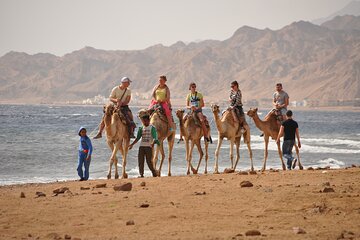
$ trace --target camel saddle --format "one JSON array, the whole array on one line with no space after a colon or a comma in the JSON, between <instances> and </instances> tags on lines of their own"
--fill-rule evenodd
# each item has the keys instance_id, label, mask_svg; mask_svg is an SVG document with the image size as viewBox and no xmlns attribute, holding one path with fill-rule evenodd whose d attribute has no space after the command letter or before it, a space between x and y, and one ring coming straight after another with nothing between
<instances>
[{"instance_id":1,"label":"camel saddle","mask_svg":"<svg viewBox=\"0 0 360 240\"><path fill-rule=\"evenodd\" d=\"M168 123L167 117L166 116L165 111L161 105L162 104L157 104L153 105L150 109L148 109L150 117L152 117L152 116L155 112L158 113L160 119L165 122Z\"/></svg>"},{"instance_id":2,"label":"camel saddle","mask_svg":"<svg viewBox=\"0 0 360 240\"><path fill-rule=\"evenodd\" d=\"M199 118L195 112L193 111L187 113L187 118L186 116L185 122L189 120L189 118L193 118L195 123L195 125L199 126L200 128L201 126L201 122ZM209 122L206 116L203 114L205 126L208 127L210 127Z\"/></svg>"}]
</instances>

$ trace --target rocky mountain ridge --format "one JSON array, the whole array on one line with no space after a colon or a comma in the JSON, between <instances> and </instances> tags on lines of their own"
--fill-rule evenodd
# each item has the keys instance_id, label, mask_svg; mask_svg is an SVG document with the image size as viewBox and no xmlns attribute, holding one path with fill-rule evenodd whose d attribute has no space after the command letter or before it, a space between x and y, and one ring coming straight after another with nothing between
<instances>
[{"instance_id":1,"label":"rocky mountain ridge","mask_svg":"<svg viewBox=\"0 0 360 240\"><path fill-rule=\"evenodd\" d=\"M188 84L194 81L207 100L215 102L224 100L228 98L230 81L237 80L243 93L244 100L268 101L272 95L275 83L282 82L292 101L303 101L304 99L313 104L324 104L335 101L352 101L360 96L360 18L353 16L341 16L319 26L305 21L295 22L277 31L267 29L261 30L246 26L239 28L230 38L223 41L210 40L187 44L178 42L168 47L159 44L143 50L129 51L106 51L87 47L60 57L45 53L31 55L12 51L0 58L0 102L38 103L43 102L75 102L98 95L108 96L111 89L118 84L123 75L132 78L131 90L140 98L149 97L152 87L157 83L158 75L167 75L173 99L184 99L188 90Z\"/></svg>"}]
</instances>

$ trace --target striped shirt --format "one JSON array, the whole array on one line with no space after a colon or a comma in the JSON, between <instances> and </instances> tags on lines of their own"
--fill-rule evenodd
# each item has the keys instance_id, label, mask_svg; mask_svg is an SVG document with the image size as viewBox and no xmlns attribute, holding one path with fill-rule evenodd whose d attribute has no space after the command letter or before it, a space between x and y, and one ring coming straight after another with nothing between
<instances>
[{"instance_id":1,"label":"striped shirt","mask_svg":"<svg viewBox=\"0 0 360 240\"><path fill-rule=\"evenodd\" d=\"M240 90L239 89L236 93L235 91L231 90L230 95L231 102L230 106L242 106L242 95Z\"/></svg>"}]
</instances>

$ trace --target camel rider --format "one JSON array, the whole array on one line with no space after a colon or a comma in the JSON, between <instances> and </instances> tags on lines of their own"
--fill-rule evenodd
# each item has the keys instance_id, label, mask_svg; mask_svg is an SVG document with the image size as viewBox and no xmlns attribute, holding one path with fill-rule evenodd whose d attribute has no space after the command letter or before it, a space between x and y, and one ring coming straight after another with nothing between
<instances>
[{"instance_id":1,"label":"camel rider","mask_svg":"<svg viewBox=\"0 0 360 240\"><path fill-rule=\"evenodd\" d=\"M190 93L188 94L186 98L187 104L187 109L189 109L191 115L191 113L195 113L198 118L199 118L203 132L204 136L204 140L208 142L211 142L211 138L205 124L205 118L202 112L202 108L205 106L203 96L201 93L196 91L196 85L193 81L189 86ZM185 115L184 120L186 120L187 116L188 115ZM180 136L180 139L182 139L182 136Z\"/></svg>"},{"instance_id":2,"label":"camel rider","mask_svg":"<svg viewBox=\"0 0 360 240\"><path fill-rule=\"evenodd\" d=\"M281 120L280 118L279 121L280 124L287 119L286 117L287 107L289 103L289 96L284 90L283 92L282 83L277 83L276 86L276 90L273 95L273 103L272 103L275 109L278 110L281 116Z\"/></svg>"},{"instance_id":3,"label":"camel rider","mask_svg":"<svg viewBox=\"0 0 360 240\"><path fill-rule=\"evenodd\" d=\"M134 134L134 130L136 126L133 120L133 116L131 111L128 106L129 101L130 103L131 97L131 91L128 87L132 81L127 77L123 77L121 80L121 84L120 85L113 88L109 97L109 100L117 106L124 115L125 116L129 134L131 138L135 138ZM105 126L104 120L104 116L100 124L99 131L95 137L94 136L94 140L102 137L102 132Z\"/></svg>"},{"instance_id":4,"label":"camel rider","mask_svg":"<svg viewBox=\"0 0 360 240\"><path fill-rule=\"evenodd\" d=\"M244 127L243 126L245 121L245 117L242 106L242 94L239 88L238 82L237 81L233 81L231 84L231 90L229 99L230 105L229 110L230 108L234 121L235 125L238 124L239 124L239 130L243 133L246 131Z\"/></svg>"}]
</instances>

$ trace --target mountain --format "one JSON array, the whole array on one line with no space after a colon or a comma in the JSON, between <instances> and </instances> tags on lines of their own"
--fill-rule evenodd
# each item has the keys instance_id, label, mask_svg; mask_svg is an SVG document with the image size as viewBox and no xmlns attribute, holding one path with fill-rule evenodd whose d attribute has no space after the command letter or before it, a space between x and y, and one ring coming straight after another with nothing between
<instances>
[{"instance_id":1,"label":"mountain","mask_svg":"<svg viewBox=\"0 0 360 240\"><path fill-rule=\"evenodd\" d=\"M343 8L340 10L324 18L320 18L312 21L313 25L314 24L320 25L332 19L337 16L351 15L355 16L359 16L360 14L360 1L352 1Z\"/></svg>"},{"instance_id":2,"label":"mountain","mask_svg":"<svg viewBox=\"0 0 360 240\"><path fill-rule=\"evenodd\" d=\"M269 29L261 30L247 26L240 27L230 38L223 41L208 40L186 44L182 42L178 42L168 47L158 44L143 50L129 51L107 51L87 47L60 57L49 54L39 54L31 55L12 51L0 58L0 102L38 103L43 102L76 102L99 95L108 96L111 89L118 84L123 76L128 76L132 79L131 88L136 98L149 98L152 87L158 82L158 76L167 74L172 100L183 103L188 90L188 84L193 81L197 83L198 88L205 96L205 100L215 102L224 101L228 98L230 82L235 80L239 82L245 101L256 100L270 107L275 83L282 82L292 101L306 100L310 103L324 105L336 102L353 101L360 96L360 40L359 17L343 16L334 19L319 26L308 22L295 22L279 30L273 31Z\"/></svg>"}]
</instances>

